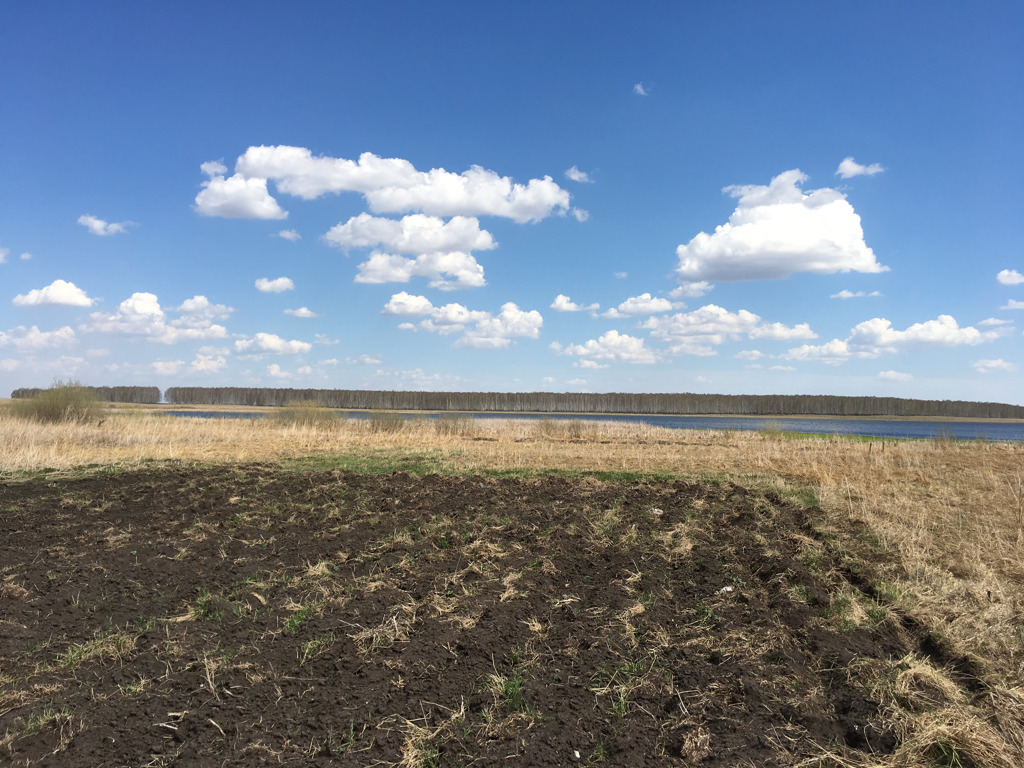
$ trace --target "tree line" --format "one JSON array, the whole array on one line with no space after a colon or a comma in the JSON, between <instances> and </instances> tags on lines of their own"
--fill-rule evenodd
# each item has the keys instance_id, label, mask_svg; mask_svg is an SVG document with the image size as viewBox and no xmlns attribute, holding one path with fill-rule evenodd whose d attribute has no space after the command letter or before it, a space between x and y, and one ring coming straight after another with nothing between
<instances>
[{"instance_id":1,"label":"tree line","mask_svg":"<svg viewBox=\"0 0 1024 768\"><path fill-rule=\"evenodd\" d=\"M1024 406L985 402L922 400L900 398L815 395L726 395L683 393L648 393L450 392L317 389L222 387L170 387L162 395L158 387L127 386L84 387L93 392L98 400L106 402L150 404L164 402L177 405L282 406L303 402L337 409L427 411L480 411L510 413L590 413L652 415L748 415L767 416L784 415L917 417L1024 418ZM10 393L13 399L31 398L46 390L38 388L19 388Z\"/></svg>"},{"instance_id":2,"label":"tree line","mask_svg":"<svg viewBox=\"0 0 1024 768\"><path fill-rule=\"evenodd\" d=\"M161 390L157 387L129 386L102 386L98 387L82 387L92 392L98 401L109 402L143 404L155 404L161 402ZM40 388L18 388L11 393L11 399L29 399L37 396L48 390Z\"/></svg>"},{"instance_id":3,"label":"tree line","mask_svg":"<svg viewBox=\"0 0 1024 768\"><path fill-rule=\"evenodd\" d=\"M923 400L886 397L864 397L813 395L725 395L681 393L562 393L444 392L222 387L171 387L164 392L166 403L189 404L264 406L282 406L302 402L314 402L324 407L341 409L505 412L653 414L686 415L783 415L1005 418L1024 418L1024 406L983 402Z\"/></svg>"}]
</instances>

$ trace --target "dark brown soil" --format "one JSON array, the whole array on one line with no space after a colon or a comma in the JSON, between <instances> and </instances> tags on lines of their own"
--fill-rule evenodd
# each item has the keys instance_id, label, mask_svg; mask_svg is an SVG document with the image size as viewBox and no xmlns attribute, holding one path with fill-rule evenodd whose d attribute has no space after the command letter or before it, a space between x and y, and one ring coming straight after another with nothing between
<instances>
[{"instance_id":1,"label":"dark brown soil","mask_svg":"<svg viewBox=\"0 0 1024 768\"><path fill-rule=\"evenodd\" d=\"M451 766L526 765L793 765L825 749L853 758L897 746L861 683L878 660L903 657L909 650L900 622L843 578L852 562L812 525L819 513L732 485L358 474L251 466L166 469L0 485L0 765L359 765Z\"/></svg>"}]
</instances>

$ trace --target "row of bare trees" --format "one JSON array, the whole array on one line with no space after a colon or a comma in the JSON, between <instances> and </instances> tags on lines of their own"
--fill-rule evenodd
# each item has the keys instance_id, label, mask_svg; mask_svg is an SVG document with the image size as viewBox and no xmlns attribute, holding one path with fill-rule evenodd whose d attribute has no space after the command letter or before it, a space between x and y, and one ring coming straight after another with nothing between
<instances>
[{"instance_id":1,"label":"row of bare trees","mask_svg":"<svg viewBox=\"0 0 1024 768\"><path fill-rule=\"evenodd\" d=\"M159 387L125 386L102 386L98 387L83 387L94 393L97 400L105 402L144 404L155 404L161 402L161 393ZM37 396L47 390L39 388L20 388L14 390L11 394L12 399L29 399Z\"/></svg>"},{"instance_id":2,"label":"row of bare trees","mask_svg":"<svg viewBox=\"0 0 1024 768\"><path fill-rule=\"evenodd\" d=\"M916 417L1024 418L1024 406L979 402L920 400L884 397L859 397L816 395L725 395L678 393L649 394L629 393L563 393L441 392L220 387L171 387L165 393L166 402L174 404L280 406L303 402L314 402L326 407L342 409L504 412L658 414L687 415L720 414Z\"/></svg>"},{"instance_id":3,"label":"row of bare trees","mask_svg":"<svg viewBox=\"0 0 1024 768\"><path fill-rule=\"evenodd\" d=\"M689 415L728 414L773 416L786 414L793 415L914 417L1024 418L1024 406L983 402L920 400L885 397L861 397L814 395L724 395L681 393L565 393L443 392L220 387L172 387L163 392L166 403L181 405L282 406L305 402L338 409L451 411L521 413L592 413ZM88 387L100 401L124 403L154 404L161 402L161 393L158 387L125 386ZM13 390L11 397L17 399L34 397L45 390L32 388Z\"/></svg>"}]
</instances>

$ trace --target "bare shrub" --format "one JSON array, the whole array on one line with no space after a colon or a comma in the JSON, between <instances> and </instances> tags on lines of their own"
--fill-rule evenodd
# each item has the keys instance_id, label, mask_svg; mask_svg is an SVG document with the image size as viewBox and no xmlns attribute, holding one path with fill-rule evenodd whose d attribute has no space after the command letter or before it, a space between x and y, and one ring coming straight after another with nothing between
<instances>
[{"instance_id":1,"label":"bare shrub","mask_svg":"<svg viewBox=\"0 0 1024 768\"><path fill-rule=\"evenodd\" d=\"M12 414L21 418L44 423L85 423L98 421L102 411L102 407L94 391L76 381L66 381L56 380L52 387L28 399L20 399L12 401L10 407Z\"/></svg>"}]
</instances>

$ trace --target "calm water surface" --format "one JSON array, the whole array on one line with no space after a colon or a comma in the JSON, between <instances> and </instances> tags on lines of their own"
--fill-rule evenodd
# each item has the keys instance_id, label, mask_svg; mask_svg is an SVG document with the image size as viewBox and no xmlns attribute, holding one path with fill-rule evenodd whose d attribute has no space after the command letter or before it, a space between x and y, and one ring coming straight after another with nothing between
<instances>
[{"instance_id":1,"label":"calm water surface","mask_svg":"<svg viewBox=\"0 0 1024 768\"><path fill-rule=\"evenodd\" d=\"M603 415L479 413L470 416L479 419L541 419L564 420L580 419L599 422L643 423L666 428L705 430L735 430L754 431L771 429L788 432L867 436L886 438L914 438L921 439L948 438L966 440L1024 441L1024 423L1010 423L979 421L966 421L945 422L865 419L791 418L761 417L721 417L654 415ZM169 416L200 418L265 418L265 413L205 411L166 411ZM466 416L470 414L451 414L426 413L422 414L403 414L408 418L437 418L441 416ZM367 418L369 414L362 412L347 412L350 418Z\"/></svg>"}]
</instances>

